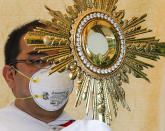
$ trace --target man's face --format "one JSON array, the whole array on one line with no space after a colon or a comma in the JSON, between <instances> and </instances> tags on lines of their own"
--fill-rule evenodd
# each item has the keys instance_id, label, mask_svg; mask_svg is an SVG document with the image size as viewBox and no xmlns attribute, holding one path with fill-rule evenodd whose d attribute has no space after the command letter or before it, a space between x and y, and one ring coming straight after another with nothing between
<instances>
[{"instance_id":1,"label":"man's face","mask_svg":"<svg viewBox=\"0 0 165 131\"><path fill-rule=\"evenodd\" d=\"M48 55L45 53L36 53L38 52L34 51L34 47L30 46L29 47L24 39L25 35L23 35L20 40L20 52L16 59L17 60L36 60L41 58L42 57ZM27 97L31 95L29 91L29 79L28 79L19 73L16 73L14 76L15 88L13 88L13 93L14 93L16 97L20 98ZM17 63L16 66L19 71L23 73L27 76L30 77L41 68L37 68L32 65L31 65L24 63Z\"/></svg>"},{"instance_id":2,"label":"man's face","mask_svg":"<svg viewBox=\"0 0 165 131\"><path fill-rule=\"evenodd\" d=\"M18 71L10 66L9 65L5 65L3 69L3 75L8 85L12 90L15 97L18 98L25 98L31 96L31 94L29 88L29 81L30 81L27 77L31 78L33 74L40 70L41 68L35 66L24 62L19 62L15 64ZM27 100L21 99L16 99L15 104L17 107L33 116L46 122L51 122L49 121L53 120L59 116L62 112L66 104L63 107L56 111L47 111L41 108L36 104L32 98L30 99L25 99ZM38 53L34 50L34 47L30 46L29 47L24 39L25 35L23 35L20 40L19 45L20 49L19 54L16 59L17 60L37 60L43 57L48 55L52 55L55 53L57 53L57 51L53 51L45 53L44 52ZM23 73L25 75L20 74L19 72ZM48 65L50 64L44 64L44 66ZM44 115L44 116L42 119L41 116Z\"/></svg>"}]
</instances>

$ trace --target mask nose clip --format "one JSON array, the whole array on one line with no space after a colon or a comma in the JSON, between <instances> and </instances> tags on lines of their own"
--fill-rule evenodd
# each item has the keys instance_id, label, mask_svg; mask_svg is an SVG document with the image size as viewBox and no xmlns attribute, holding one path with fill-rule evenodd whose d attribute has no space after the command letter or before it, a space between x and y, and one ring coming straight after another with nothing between
<instances>
[{"instance_id":1,"label":"mask nose clip","mask_svg":"<svg viewBox=\"0 0 165 131\"><path fill-rule=\"evenodd\" d=\"M35 80L31 78L29 79L35 83L39 83L40 80L38 76Z\"/></svg>"}]
</instances>

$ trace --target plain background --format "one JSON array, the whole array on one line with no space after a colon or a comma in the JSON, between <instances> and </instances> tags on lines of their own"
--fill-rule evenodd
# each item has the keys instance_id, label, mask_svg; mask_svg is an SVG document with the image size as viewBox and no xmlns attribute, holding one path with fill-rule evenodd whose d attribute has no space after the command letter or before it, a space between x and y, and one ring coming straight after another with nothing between
<instances>
[{"instance_id":1,"label":"plain background","mask_svg":"<svg viewBox=\"0 0 165 131\"><path fill-rule=\"evenodd\" d=\"M155 68L151 69L145 70L145 73L147 73L151 83L146 82L145 80L137 79L130 75L130 84L126 84L123 86L126 92L126 97L127 101L131 108L131 112L125 111L120 105L118 116L119 117L115 118L111 124L112 131L165 131L165 101L164 103L165 96L165 58L161 57L160 61L154 62L147 60L144 61L154 64ZM0 72L2 75L2 69L4 65L4 56L3 52L4 44L7 38L7 35L16 27L27 22L37 19L45 19L47 20L51 18L47 11L44 7L44 5L48 5L51 9L59 10L64 12L66 6L72 4L72 0L0 0ZM119 0L118 9L126 9L126 14L125 19L129 19L134 16L140 16L147 12L148 15L147 20L143 25L154 30L149 35L155 36L162 41L165 41L165 0ZM4 107L14 99L13 95L5 82L1 74L0 77L0 108ZM80 119L85 116L84 112L83 105L76 109L74 108L75 100L75 90L71 96L68 104L66 110L68 112L75 118Z\"/></svg>"}]
</instances>

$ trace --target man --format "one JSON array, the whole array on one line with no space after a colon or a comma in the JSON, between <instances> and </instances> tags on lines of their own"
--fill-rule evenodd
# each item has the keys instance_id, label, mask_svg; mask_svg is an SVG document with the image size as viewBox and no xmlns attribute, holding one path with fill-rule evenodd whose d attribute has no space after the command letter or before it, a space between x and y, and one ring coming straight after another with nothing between
<instances>
[{"instance_id":1,"label":"man","mask_svg":"<svg viewBox=\"0 0 165 131\"><path fill-rule=\"evenodd\" d=\"M73 87L73 82L66 80L67 73L59 74L55 73L55 75L51 77L45 77L43 74L44 70L47 74L47 67L50 67L52 63L42 60L41 58L48 55L50 53L38 53L34 51L34 47L28 46L24 38L27 32L32 30L37 27L41 27L46 28L46 26L42 24L37 21L34 21L26 24L15 30L10 34L5 46L5 65L3 69L3 75L8 85L12 90L13 93L16 98L9 106L4 109L0 110L0 131L38 131L61 130L85 130L92 130L96 128L98 130L110 130L108 126L98 121L78 121L74 122L72 118L63 111L68 99L68 95L71 91ZM60 86L60 89L56 89L57 86ZM50 87L53 85L55 87ZM39 80L37 79L39 76ZM55 92L59 90L59 92Z\"/></svg>"}]
</instances>

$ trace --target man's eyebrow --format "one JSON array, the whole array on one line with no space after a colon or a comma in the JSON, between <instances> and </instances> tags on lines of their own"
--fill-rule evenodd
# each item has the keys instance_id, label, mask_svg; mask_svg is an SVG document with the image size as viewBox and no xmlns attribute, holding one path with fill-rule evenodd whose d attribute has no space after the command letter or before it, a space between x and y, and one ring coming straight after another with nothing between
<instances>
[{"instance_id":1,"label":"man's eyebrow","mask_svg":"<svg viewBox=\"0 0 165 131\"><path fill-rule=\"evenodd\" d=\"M27 54L32 56L35 55L47 55L47 53L43 52L31 51L32 52L28 52Z\"/></svg>"}]
</instances>

